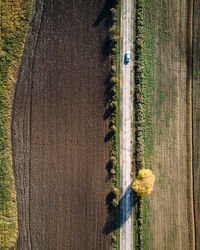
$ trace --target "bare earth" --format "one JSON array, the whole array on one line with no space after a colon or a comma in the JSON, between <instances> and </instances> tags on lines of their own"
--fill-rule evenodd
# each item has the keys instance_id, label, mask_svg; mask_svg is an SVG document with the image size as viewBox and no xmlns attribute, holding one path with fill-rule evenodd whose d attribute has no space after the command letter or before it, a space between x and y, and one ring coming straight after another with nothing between
<instances>
[{"instance_id":1,"label":"bare earth","mask_svg":"<svg viewBox=\"0 0 200 250\"><path fill-rule=\"evenodd\" d=\"M107 132L108 123L102 119L105 111L104 100L104 83L109 69L108 60L103 58L102 49L106 34L104 24L101 18L97 26L93 26L103 7L105 1L91 1L87 0L67 1L63 0L55 1L34 1L33 19L27 40L16 89L13 109L12 130L13 158L17 192L19 227L18 249L25 249L98 250L111 249L110 238L102 233L107 217L106 204L105 200L109 190L109 184L106 179L107 175L105 167L108 160L108 146L104 142L104 138Z\"/></svg>"},{"instance_id":2,"label":"bare earth","mask_svg":"<svg viewBox=\"0 0 200 250\"><path fill-rule=\"evenodd\" d=\"M150 197L150 236L149 249L164 250L162 249L186 250L190 250L194 249L194 237L192 184L192 178L190 168L192 163L190 158L191 154L191 145L188 140L192 139L190 125L188 122L189 119L187 94L189 82L187 76L188 71L187 36L188 1L184 0L168 1L151 1L153 8L145 11L147 21L152 17L155 22L154 31L155 45L154 58L150 59L149 63L153 62L154 66L153 73L153 89L152 118L153 154L151 159L153 170L156 176L156 181L153 193ZM147 29L146 37L148 38L152 31ZM150 22L146 25L150 28Z\"/></svg>"}]
</instances>

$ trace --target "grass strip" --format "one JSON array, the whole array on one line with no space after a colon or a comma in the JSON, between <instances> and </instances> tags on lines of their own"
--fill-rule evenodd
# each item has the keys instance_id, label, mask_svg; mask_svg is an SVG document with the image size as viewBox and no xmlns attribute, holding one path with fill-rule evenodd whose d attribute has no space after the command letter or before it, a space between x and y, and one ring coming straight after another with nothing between
<instances>
[{"instance_id":1,"label":"grass strip","mask_svg":"<svg viewBox=\"0 0 200 250\"><path fill-rule=\"evenodd\" d=\"M32 4L31 0L1 0L0 5L0 79L0 249L8 249L15 246L17 237L17 218L16 199L14 181L12 167L11 144L10 125L11 119L12 97L15 81L16 83L17 70L20 63L20 60L23 50L24 43L28 28L30 15L31 15Z\"/></svg>"},{"instance_id":2,"label":"grass strip","mask_svg":"<svg viewBox=\"0 0 200 250\"><path fill-rule=\"evenodd\" d=\"M118 80L116 96L117 105L116 122L117 129L116 140L116 148L115 148L117 156L116 176L116 182L115 186L118 190L118 194L117 199L119 205L120 197L120 40L118 40L116 46L117 51L116 52L116 76ZM116 235L116 245L115 249L118 250L120 250L120 226L119 228L120 222L120 206L118 206L118 208L116 211L116 222L118 226L115 233ZM121 1L119 1L117 7L117 25L118 29L120 29L121 11Z\"/></svg>"},{"instance_id":3,"label":"grass strip","mask_svg":"<svg viewBox=\"0 0 200 250\"><path fill-rule=\"evenodd\" d=\"M135 96L134 100L135 106L135 157L136 167L135 176L137 176L140 169L147 168L152 169L151 162L151 157L153 150L153 145L152 122L151 123L152 115L152 95L153 81L154 49L154 30L153 13L154 0L151 0L147 2L143 0L136 0L136 28L135 51ZM140 196L134 210L135 214L134 226L135 238L135 249L149 249L149 197L141 198Z\"/></svg>"},{"instance_id":4,"label":"grass strip","mask_svg":"<svg viewBox=\"0 0 200 250\"><path fill-rule=\"evenodd\" d=\"M135 151L136 175L138 175L139 170L145 167L144 160L144 153L143 132L143 127L144 123L143 118L144 109L143 86L144 81L143 66L143 27L143 18L144 20L143 5L144 5L143 0L136 0L136 28L135 51L135 99L134 97L135 105ZM135 242L135 249L142 249L142 237L143 215L143 198L138 198L137 206L135 212L136 221L134 227L136 227L135 234L136 241Z\"/></svg>"},{"instance_id":5,"label":"grass strip","mask_svg":"<svg viewBox=\"0 0 200 250\"><path fill-rule=\"evenodd\" d=\"M111 79L114 83L112 87L114 91L114 95L110 98L110 106L114 101L116 104L116 109L112 113L110 117L110 127L115 126L117 131L111 139L110 144L110 155L111 161L115 158L115 170L113 175L111 179L111 184L112 192L114 193L115 197L112 202L113 208L114 232L113 230L112 235L112 250L120 250L120 208L119 204L120 198L120 24L121 10L120 6L121 2L120 0L116 2L116 18L113 24L117 32L113 35L113 42L111 53L111 60L112 68L114 65L116 72Z\"/></svg>"},{"instance_id":6,"label":"grass strip","mask_svg":"<svg viewBox=\"0 0 200 250\"><path fill-rule=\"evenodd\" d=\"M112 247L113 250L120 250L120 231L119 227L120 223L120 209L119 205L120 197L120 157L119 153L120 149L120 102L120 4L121 0L114 0L109 3L109 17L110 23L109 34L107 40L107 45L109 49L110 57L111 69L106 82L107 82L106 90L108 107L105 113L105 118L109 117L109 130L106 136L105 140L109 142L109 153L110 157L108 165L107 164L108 175L110 179L111 187L111 191L107 197L107 206L109 214L109 220L106 227L104 230L106 234L111 233L111 237Z\"/></svg>"},{"instance_id":7,"label":"grass strip","mask_svg":"<svg viewBox=\"0 0 200 250\"><path fill-rule=\"evenodd\" d=\"M143 127L144 153L144 157L145 167L152 170L152 163L151 159L152 157L154 144L153 139L153 131L154 131L152 123L152 117L153 95L152 95L154 80L154 68L155 46L155 4L156 4L155 0L150 0L143 3L144 12L143 37L144 42L143 45L143 52L142 59L144 67L143 74L144 72L143 91L144 110L143 117L144 122ZM148 196L143 199L143 224L142 235L143 239L142 248L145 250L149 250L149 226L150 228L149 220L150 200Z\"/></svg>"}]
</instances>

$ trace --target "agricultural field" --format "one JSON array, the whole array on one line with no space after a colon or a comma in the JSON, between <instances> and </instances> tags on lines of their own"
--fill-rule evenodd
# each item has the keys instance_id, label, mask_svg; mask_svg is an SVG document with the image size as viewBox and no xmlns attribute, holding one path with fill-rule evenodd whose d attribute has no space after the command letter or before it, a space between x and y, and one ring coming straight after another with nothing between
<instances>
[{"instance_id":1,"label":"agricultural field","mask_svg":"<svg viewBox=\"0 0 200 250\"><path fill-rule=\"evenodd\" d=\"M103 49L107 29L101 13L104 6L104 1L66 1L34 1L33 16L25 47L15 92L13 107L12 130L13 163L17 194L19 232L18 249L111 249L110 235L106 236L103 231L107 219L106 196L109 192L110 186L107 176L106 165L109 159L109 148L104 139L108 131L108 121L104 119L105 107L104 100L105 82L110 68L109 63Z\"/></svg>"},{"instance_id":2,"label":"agricultural field","mask_svg":"<svg viewBox=\"0 0 200 250\"><path fill-rule=\"evenodd\" d=\"M144 92L145 101L144 110L144 152L146 166L154 171L156 181L153 192L150 197L145 199L144 206L143 245L143 249L195 249L199 248L199 174L198 166L199 162L199 118L199 104L198 100L199 96L199 43L198 39L199 27L199 18L198 1L194 1L194 15L193 12L193 1L160 1L152 0L144 3L144 46L143 50L144 76L144 81L145 85Z\"/></svg>"},{"instance_id":3,"label":"agricultural field","mask_svg":"<svg viewBox=\"0 0 200 250\"><path fill-rule=\"evenodd\" d=\"M0 233L0 249L107 250L126 250L122 248L138 250L200 250L200 148L199 144L200 128L200 42L200 0L134 0L133 2L124 0L78 0L74 1L58 0L53 1L43 0L6 0L1 4L0 55ZM147 172L151 178L151 186L146 192L142 192L140 181ZM131 56L130 62L125 60L127 50ZM122 167L128 158L130 165ZM150 195L144 196L151 192L155 180L153 191ZM124 109L128 102L128 108Z\"/></svg>"}]
</instances>

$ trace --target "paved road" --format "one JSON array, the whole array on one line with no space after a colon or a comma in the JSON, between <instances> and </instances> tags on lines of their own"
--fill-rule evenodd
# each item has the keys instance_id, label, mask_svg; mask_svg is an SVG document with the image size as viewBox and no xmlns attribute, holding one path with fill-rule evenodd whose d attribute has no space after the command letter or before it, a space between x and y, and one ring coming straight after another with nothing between
<instances>
[{"instance_id":1,"label":"paved road","mask_svg":"<svg viewBox=\"0 0 200 250\"><path fill-rule=\"evenodd\" d=\"M121 86L121 92L120 96L121 100L120 113L121 118L120 119L120 173L121 197L120 210L120 250L133 250L133 227L132 204L131 181L132 161L132 129L131 127L133 110L132 87L132 74L133 64L132 60L127 64L124 63L124 56L126 51L130 51L132 58L133 32L133 0L122 0L121 13L121 73L120 71L121 79L120 78Z\"/></svg>"}]
</instances>

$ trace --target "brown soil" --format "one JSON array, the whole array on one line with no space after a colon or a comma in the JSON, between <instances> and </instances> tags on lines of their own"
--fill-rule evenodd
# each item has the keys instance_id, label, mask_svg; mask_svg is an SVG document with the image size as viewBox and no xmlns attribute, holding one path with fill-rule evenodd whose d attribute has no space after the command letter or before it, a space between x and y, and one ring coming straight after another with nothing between
<instances>
[{"instance_id":1,"label":"brown soil","mask_svg":"<svg viewBox=\"0 0 200 250\"><path fill-rule=\"evenodd\" d=\"M17 192L19 227L18 249L32 249L93 250L100 249L105 250L111 248L110 237L103 234L103 229L107 216L105 200L109 189L109 184L106 180L107 173L105 167L108 160L108 146L103 142L106 134L108 125L103 119L105 110L104 101L104 83L109 69L108 60L103 57L102 48L106 34L106 29L102 18L97 19L104 4L102 0L94 1L85 0L69 1L62 0L56 1L44 1L34 0L33 18L26 44L16 89L13 109L12 134L14 170Z\"/></svg>"},{"instance_id":2,"label":"brown soil","mask_svg":"<svg viewBox=\"0 0 200 250\"><path fill-rule=\"evenodd\" d=\"M191 52L191 48L188 43L192 41L188 30L190 15L188 1L184 0L168 1L162 1L150 1L155 4L153 9L149 9L153 16L152 24L155 20L155 31L154 35L155 41L155 49L154 58L148 59L154 62L153 77L152 129L153 143L154 147L151 160L153 169L156 176L156 181L153 193L150 197L150 234L149 249L160 249L189 250L194 249L194 226L192 186L192 136L191 105L191 71L191 57L187 54ZM152 34L152 30L147 31Z\"/></svg>"}]
</instances>

